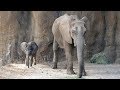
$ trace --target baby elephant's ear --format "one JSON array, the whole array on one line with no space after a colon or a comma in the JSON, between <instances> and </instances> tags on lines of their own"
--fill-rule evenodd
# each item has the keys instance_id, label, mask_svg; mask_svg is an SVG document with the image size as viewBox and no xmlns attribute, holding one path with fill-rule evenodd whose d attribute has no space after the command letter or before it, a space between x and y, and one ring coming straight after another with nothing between
<instances>
[{"instance_id":1,"label":"baby elephant's ear","mask_svg":"<svg viewBox=\"0 0 120 90\"><path fill-rule=\"evenodd\" d=\"M86 22L88 21L88 18L85 16L81 19L79 20Z\"/></svg>"}]
</instances>

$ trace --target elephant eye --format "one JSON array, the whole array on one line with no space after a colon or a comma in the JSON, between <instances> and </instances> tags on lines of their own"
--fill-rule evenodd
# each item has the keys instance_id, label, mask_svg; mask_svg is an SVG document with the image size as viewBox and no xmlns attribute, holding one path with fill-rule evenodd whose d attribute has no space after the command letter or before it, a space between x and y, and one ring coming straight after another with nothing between
<instances>
[{"instance_id":1,"label":"elephant eye","mask_svg":"<svg viewBox=\"0 0 120 90\"><path fill-rule=\"evenodd\" d=\"M75 27L76 30L78 30L78 27Z\"/></svg>"},{"instance_id":2,"label":"elephant eye","mask_svg":"<svg viewBox=\"0 0 120 90\"><path fill-rule=\"evenodd\" d=\"M73 28L72 33L75 33L75 29L74 30Z\"/></svg>"},{"instance_id":3,"label":"elephant eye","mask_svg":"<svg viewBox=\"0 0 120 90\"><path fill-rule=\"evenodd\" d=\"M72 21L75 21L77 19L73 18Z\"/></svg>"}]
</instances>

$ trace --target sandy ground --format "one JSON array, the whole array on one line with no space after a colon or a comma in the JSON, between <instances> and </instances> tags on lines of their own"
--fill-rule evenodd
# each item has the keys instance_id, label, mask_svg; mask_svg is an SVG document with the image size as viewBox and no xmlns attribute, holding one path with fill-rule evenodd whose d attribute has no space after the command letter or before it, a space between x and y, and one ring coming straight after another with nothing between
<instances>
[{"instance_id":1,"label":"sandy ground","mask_svg":"<svg viewBox=\"0 0 120 90\"><path fill-rule=\"evenodd\" d=\"M41 64L33 65L33 67L28 68L24 65L26 64L11 64L4 66L3 65L0 69L0 79L78 79L76 74L74 75L70 75L66 74L66 69L62 68L60 68L62 64L61 63L65 64L63 63L65 62L60 62L58 65L58 69L51 69L51 67L49 65L45 64ZM80 79L120 79L120 65L115 64L109 65L101 65L97 64L85 63L85 67L87 74L87 76L84 76ZM74 71L77 72L77 64L78 63L74 62Z\"/></svg>"}]
</instances>

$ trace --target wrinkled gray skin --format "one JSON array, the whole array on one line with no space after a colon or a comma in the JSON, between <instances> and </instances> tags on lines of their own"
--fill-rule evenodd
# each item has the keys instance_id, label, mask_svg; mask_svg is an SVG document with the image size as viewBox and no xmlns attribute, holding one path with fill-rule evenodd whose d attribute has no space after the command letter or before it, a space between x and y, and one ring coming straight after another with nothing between
<instances>
[{"instance_id":1,"label":"wrinkled gray skin","mask_svg":"<svg viewBox=\"0 0 120 90\"><path fill-rule=\"evenodd\" d=\"M84 66L83 53L85 42L84 35L86 31L86 29L84 25L87 20L87 17L85 16L81 19L79 20L77 16L78 15L73 15L63 14L65 15L61 16L54 21L52 28L52 32L54 36L53 49L54 56L53 57L53 67L51 68L56 69L57 67L58 57L57 53L58 45L61 49L62 47L65 51L67 62L67 74L75 74L75 72L73 70L73 62L72 58L73 54L73 44L77 47L77 51L78 65L78 77L80 78L83 76L81 75L86 75L85 69Z\"/></svg>"},{"instance_id":2,"label":"wrinkled gray skin","mask_svg":"<svg viewBox=\"0 0 120 90\"><path fill-rule=\"evenodd\" d=\"M38 48L37 44L33 41L29 42L28 43L26 42L22 42L21 45L21 50L25 53L26 57L25 59L25 63L28 67L28 69L31 65L32 67L33 61L34 58L34 65L36 65L36 55Z\"/></svg>"}]
</instances>

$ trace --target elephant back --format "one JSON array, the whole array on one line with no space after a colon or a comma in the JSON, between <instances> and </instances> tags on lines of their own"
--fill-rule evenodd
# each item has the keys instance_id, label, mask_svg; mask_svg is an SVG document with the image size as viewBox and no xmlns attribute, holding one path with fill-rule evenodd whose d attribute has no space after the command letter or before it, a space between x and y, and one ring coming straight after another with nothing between
<instances>
[{"instance_id":1,"label":"elephant back","mask_svg":"<svg viewBox=\"0 0 120 90\"><path fill-rule=\"evenodd\" d=\"M56 41L57 41L60 47L60 48L64 48L64 46L63 42L65 41L71 44L72 44L72 39L70 35L70 16L66 14L62 15L64 16L61 16L54 21L52 28L52 32Z\"/></svg>"}]
</instances>

